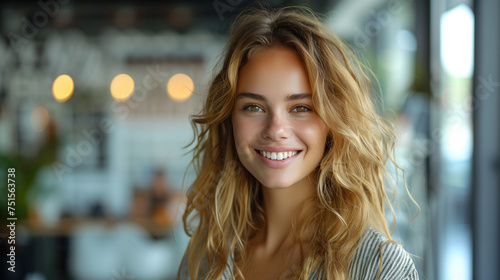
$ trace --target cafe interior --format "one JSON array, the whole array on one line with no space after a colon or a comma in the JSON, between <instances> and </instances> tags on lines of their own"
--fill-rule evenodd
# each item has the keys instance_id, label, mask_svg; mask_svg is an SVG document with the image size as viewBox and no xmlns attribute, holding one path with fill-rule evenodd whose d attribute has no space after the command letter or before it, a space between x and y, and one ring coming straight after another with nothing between
<instances>
[{"instance_id":1,"label":"cafe interior","mask_svg":"<svg viewBox=\"0 0 500 280\"><path fill-rule=\"evenodd\" d=\"M191 165L193 132L189 116L199 113L228 37L230 27L238 13L257 2L251 0L125 1L40 0L36 1L2 1L0 8L0 149L0 279L45 280L64 280L175 279L189 238L184 229L182 217L186 201L185 193L197 175ZM372 68L377 81L373 94L382 97L380 113L394 124L397 136L395 151L396 161L405 171L409 195L402 180L397 181L394 189L397 194L394 217L387 211L390 225L396 220L393 236L412 255L421 279L469 280L474 279L500 279L500 208L499 134L500 36L500 3L484 0L272 0L265 3L273 7L305 5L320 15L323 23L349 45L358 58ZM12 251L9 240L16 240ZM15 196L8 195L15 186Z\"/></svg>"}]
</instances>

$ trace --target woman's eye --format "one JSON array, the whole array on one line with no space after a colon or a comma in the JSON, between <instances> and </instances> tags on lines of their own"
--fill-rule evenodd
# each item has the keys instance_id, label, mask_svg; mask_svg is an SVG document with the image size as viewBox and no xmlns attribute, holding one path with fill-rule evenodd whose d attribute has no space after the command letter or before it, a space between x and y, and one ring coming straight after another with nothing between
<instances>
[{"instance_id":1,"label":"woman's eye","mask_svg":"<svg viewBox=\"0 0 500 280\"><path fill-rule=\"evenodd\" d=\"M247 106L243 109L251 112L259 112L263 111L259 106L255 105L250 105L248 106Z\"/></svg>"},{"instance_id":2,"label":"woman's eye","mask_svg":"<svg viewBox=\"0 0 500 280\"><path fill-rule=\"evenodd\" d=\"M311 111L311 109L305 106L299 106L295 107L292 111L297 112L306 112Z\"/></svg>"}]
</instances>

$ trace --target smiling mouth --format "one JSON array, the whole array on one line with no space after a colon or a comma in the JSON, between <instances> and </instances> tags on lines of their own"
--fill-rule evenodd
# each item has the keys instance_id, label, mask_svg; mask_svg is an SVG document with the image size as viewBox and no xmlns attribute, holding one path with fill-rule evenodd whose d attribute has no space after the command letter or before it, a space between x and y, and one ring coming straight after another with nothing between
<instances>
[{"instance_id":1,"label":"smiling mouth","mask_svg":"<svg viewBox=\"0 0 500 280\"><path fill-rule=\"evenodd\" d=\"M294 156L301 152L300 150L292 151L276 152L272 152L256 150L258 152L264 157L269 159L278 161L293 157Z\"/></svg>"}]
</instances>

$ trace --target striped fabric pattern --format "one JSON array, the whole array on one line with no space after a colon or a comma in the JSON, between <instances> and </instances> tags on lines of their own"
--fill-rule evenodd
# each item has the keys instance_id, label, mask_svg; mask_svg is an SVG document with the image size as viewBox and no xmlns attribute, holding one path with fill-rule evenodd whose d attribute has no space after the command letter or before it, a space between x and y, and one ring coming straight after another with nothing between
<instances>
[{"instance_id":1,"label":"striped fabric pattern","mask_svg":"<svg viewBox=\"0 0 500 280\"><path fill-rule=\"evenodd\" d=\"M369 280L376 279L379 270L380 256L379 249L387 239L380 233L370 228L367 232L351 263L349 274L349 278L355 280ZM393 243L387 243L383 246L382 253L382 270L379 280L418 280L419 276L410 255L405 251L401 245Z\"/></svg>"}]
</instances>

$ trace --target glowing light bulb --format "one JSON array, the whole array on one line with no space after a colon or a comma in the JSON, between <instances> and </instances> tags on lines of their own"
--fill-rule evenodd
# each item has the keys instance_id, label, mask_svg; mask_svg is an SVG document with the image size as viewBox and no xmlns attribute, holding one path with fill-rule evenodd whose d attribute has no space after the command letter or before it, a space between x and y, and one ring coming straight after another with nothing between
<instances>
[{"instance_id":1,"label":"glowing light bulb","mask_svg":"<svg viewBox=\"0 0 500 280\"><path fill-rule=\"evenodd\" d=\"M69 75L64 74L59 76L54 80L52 87L52 92L54 97L57 101L61 103L66 101L71 97L74 90L74 83L72 79Z\"/></svg>"},{"instance_id":2,"label":"glowing light bulb","mask_svg":"<svg viewBox=\"0 0 500 280\"><path fill-rule=\"evenodd\" d=\"M167 92L171 99L177 102L183 102L190 98L193 92L194 88L194 84L192 80L189 76L185 74L180 73L171 77L167 85Z\"/></svg>"},{"instance_id":3,"label":"glowing light bulb","mask_svg":"<svg viewBox=\"0 0 500 280\"><path fill-rule=\"evenodd\" d=\"M129 99L132 94L134 90L134 82L132 78L128 75L126 74L121 74L119 75L118 75L112 80L110 88L111 94L115 100L120 101L125 101Z\"/></svg>"}]
</instances>

